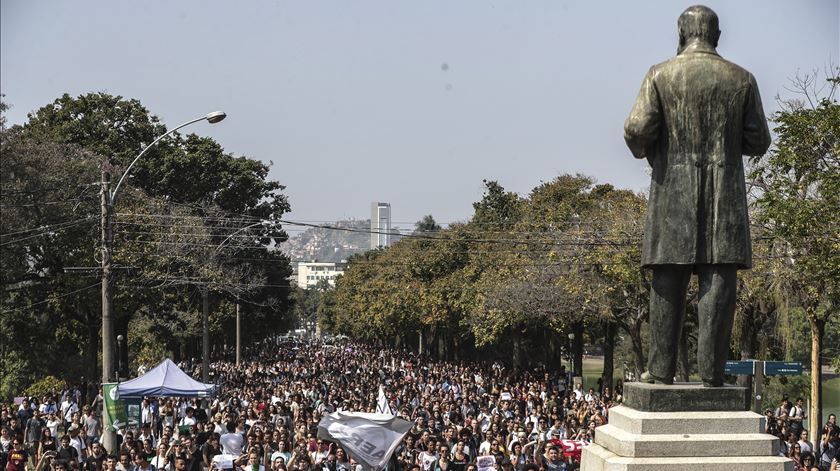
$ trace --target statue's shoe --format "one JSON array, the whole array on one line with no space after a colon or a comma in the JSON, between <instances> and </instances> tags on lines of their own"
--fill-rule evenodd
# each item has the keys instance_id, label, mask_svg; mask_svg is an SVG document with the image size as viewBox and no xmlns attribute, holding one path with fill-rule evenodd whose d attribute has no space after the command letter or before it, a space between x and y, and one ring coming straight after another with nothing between
<instances>
[{"instance_id":1,"label":"statue's shoe","mask_svg":"<svg viewBox=\"0 0 840 471\"><path fill-rule=\"evenodd\" d=\"M655 376L648 371L644 371L641 376L641 380L650 384L658 384L673 385L673 379L666 379Z\"/></svg>"}]
</instances>

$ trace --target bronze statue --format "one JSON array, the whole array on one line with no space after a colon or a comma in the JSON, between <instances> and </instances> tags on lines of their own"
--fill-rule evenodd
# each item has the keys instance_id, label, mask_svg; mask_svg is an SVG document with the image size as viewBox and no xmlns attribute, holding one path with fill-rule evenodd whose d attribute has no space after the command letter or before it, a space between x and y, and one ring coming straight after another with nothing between
<instances>
[{"instance_id":1,"label":"bronze statue","mask_svg":"<svg viewBox=\"0 0 840 471\"><path fill-rule=\"evenodd\" d=\"M691 6L678 19L680 43L676 57L652 67L645 77L635 104L625 123L625 141L636 158L646 158L652 169L648 210L642 256L642 265L653 270L650 306L651 345L644 380L672 385L676 369L677 347L684 321L687 285L693 272L699 276L699 301L698 370L705 386L722 386L735 309L738 269L750 269L752 262L751 245L742 155L755 156L765 154L770 144L770 136L755 79L748 71L720 57L715 50L720 36L717 15L706 6Z\"/></svg>"}]
</instances>

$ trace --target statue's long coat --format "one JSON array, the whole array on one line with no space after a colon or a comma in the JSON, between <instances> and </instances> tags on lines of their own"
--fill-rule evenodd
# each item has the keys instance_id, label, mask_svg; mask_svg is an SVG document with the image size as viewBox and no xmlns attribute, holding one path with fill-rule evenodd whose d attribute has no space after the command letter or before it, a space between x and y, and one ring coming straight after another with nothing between
<instances>
[{"instance_id":1,"label":"statue's long coat","mask_svg":"<svg viewBox=\"0 0 840 471\"><path fill-rule=\"evenodd\" d=\"M652 67L645 78L633 109L625 124L625 140L635 157L648 159L653 170L642 256L643 266L666 264L735 264L741 268L750 268L752 263L751 243L746 198L743 155L763 155L770 145L770 137L755 78L744 69L723 59L711 48L692 45L672 59Z\"/></svg>"}]
</instances>

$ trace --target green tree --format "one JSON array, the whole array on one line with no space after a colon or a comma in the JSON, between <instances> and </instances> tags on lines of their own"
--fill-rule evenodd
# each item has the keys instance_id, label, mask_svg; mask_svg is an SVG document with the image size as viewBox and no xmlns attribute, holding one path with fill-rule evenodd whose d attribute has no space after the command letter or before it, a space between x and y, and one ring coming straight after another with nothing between
<instances>
[{"instance_id":1,"label":"green tree","mask_svg":"<svg viewBox=\"0 0 840 471\"><path fill-rule=\"evenodd\" d=\"M200 300L195 285L206 287L216 294L210 303L220 310L213 323L220 339L233 334L233 302L242 304L246 326L264 334L283 327L288 305L290 260L273 246L287 239L279 220L289 207L279 183L267 179L269 167L256 160L229 154L210 138L174 135L145 154L121 188L117 207L115 264L132 270L119 270L115 298L117 331L127 335L131 319L142 317L156 321L133 323L132 334L164 341L165 349L182 355L197 331ZM95 375L100 319L96 271L66 273L65 267L97 267L100 170L107 169L118 176L132 158L166 128L137 101L100 93L72 97L66 95L33 113L24 126L7 129L2 117L2 207L2 294L3 325L21 325L3 346L43 344L43 338L55 337L37 356L22 356L31 375L47 372L78 377L74 364L56 373L57 359L84 356L87 376ZM143 347L129 336L130 347ZM4 353L3 358L18 358Z\"/></svg>"},{"instance_id":2,"label":"green tree","mask_svg":"<svg viewBox=\"0 0 840 471\"><path fill-rule=\"evenodd\" d=\"M757 202L761 209L759 221L784 243L784 267L778 274L786 283L785 289L797 304L804 309L809 321L811 333L811 393L810 430L817 430L822 413L821 374L822 345L826 322L840 310L840 156L840 106L834 96L840 81L840 68L832 70L822 97L819 88L815 88L816 76L798 78L795 84L802 93L803 100L786 102L784 108L773 116L777 138L774 148L765 156L753 162L752 179L763 191Z\"/></svg>"},{"instance_id":3,"label":"green tree","mask_svg":"<svg viewBox=\"0 0 840 471\"><path fill-rule=\"evenodd\" d=\"M31 141L22 136L19 129L0 127L0 278L3 289L0 295L0 308L3 327L0 333L4 361L24 361L25 367L20 369L0 365L0 370L24 372L26 376L17 380L27 384L45 373L73 375L77 377L95 373L99 314L93 307L98 305L98 279L66 273L66 268L90 266L96 246L98 218L97 203L100 157L73 145ZM86 361L68 363L62 369L57 367L63 358L82 358Z\"/></svg>"},{"instance_id":4,"label":"green tree","mask_svg":"<svg viewBox=\"0 0 840 471\"><path fill-rule=\"evenodd\" d=\"M430 214L423 216L423 218L415 223L415 233L419 233L419 234L436 232L441 230L441 226L436 222L433 216Z\"/></svg>"}]
</instances>

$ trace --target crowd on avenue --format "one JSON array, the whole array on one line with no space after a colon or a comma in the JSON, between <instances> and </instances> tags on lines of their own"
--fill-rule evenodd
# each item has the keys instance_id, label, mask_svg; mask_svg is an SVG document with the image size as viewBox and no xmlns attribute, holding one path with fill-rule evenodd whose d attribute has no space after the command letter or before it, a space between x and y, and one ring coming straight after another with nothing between
<instances>
[{"instance_id":1,"label":"crowd on avenue","mask_svg":"<svg viewBox=\"0 0 840 471\"><path fill-rule=\"evenodd\" d=\"M232 362L212 362L210 373L219 390L214 397L201 399L167 398L143 398L138 426L120 430L117 437L118 448L110 453L102 447L101 390L92 382L77 385L50 396L26 398L0 407L0 463L6 471L200 471L230 469L237 471L360 471L361 467L341 446L318 438L317 425L324 415L336 411L375 412L381 387L393 413L413 424L387 466L392 471L561 471L578 469L581 449L594 439L595 428L608 422L610 408L622 403L622 386L584 389L569 378L563 368L552 372L541 368L519 371L496 363L483 365L436 361L401 350L383 350L355 343L330 344L275 339L251 347L240 367ZM834 414L814 437L805 428L805 412L800 399L792 402L786 397L779 407L767 410L767 432L781 437L780 452L796 461L796 470L838 470L839 429ZM181 366L194 376L200 366L188 363Z\"/></svg>"}]
</instances>

